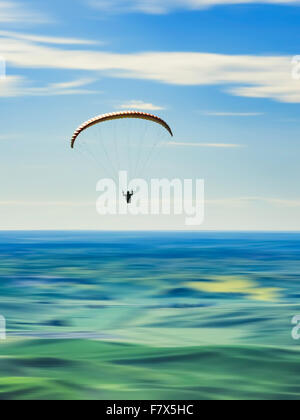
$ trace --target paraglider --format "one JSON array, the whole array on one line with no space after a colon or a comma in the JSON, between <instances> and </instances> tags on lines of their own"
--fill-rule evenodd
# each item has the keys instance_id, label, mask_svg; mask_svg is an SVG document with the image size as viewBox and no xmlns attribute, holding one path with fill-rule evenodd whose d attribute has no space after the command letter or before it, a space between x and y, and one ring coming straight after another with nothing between
<instances>
[{"instance_id":1,"label":"paraglider","mask_svg":"<svg viewBox=\"0 0 300 420\"><path fill-rule=\"evenodd\" d=\"M172 129L162 118L148 113L137 111L124 111L99 115L85 122L77 128L71 139L71 148L80 150L83 154L88 154L95 162L100 164L101 169L110 174L112 179L116 180L120 171L125 169L132 179L144 175L157 150L162 150L161 146L166 143L164 138L168 138L173 135ZM123 194L128 204L131 203L134 192L127 188Z\"/></svg>"},{"instance_id":2,"label":"paraglider","mask_svg":"<svg viewBox=\"0 0 300 420\"><path fill-rule=\"evenodd\" d=\"M134 195L134 191L127 191L127 192L126 194L123 190L123 196L126 198L127 204L130 204L133 196Z\"/></svg>"}]
</instances>

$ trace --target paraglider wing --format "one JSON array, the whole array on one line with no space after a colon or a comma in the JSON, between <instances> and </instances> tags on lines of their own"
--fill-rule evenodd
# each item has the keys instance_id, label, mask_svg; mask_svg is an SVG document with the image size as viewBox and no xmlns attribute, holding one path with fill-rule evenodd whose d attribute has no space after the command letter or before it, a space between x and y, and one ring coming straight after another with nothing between
<instances>
[{"instance_id":1,"label":"paraglider wing","mask_svg":"<svg viewBox=\"0 0 300 420\"><path fill-rule=\"evenodd\" d=\"M170 127L165 121L158 117L154 115L142 112L134 111L127 111L125 112L119 112L101 115L91 119L86 122L79 127L74 133L72 137L71 143L71 147L74 148L75 142L78 136L85 130L97 124L107 121L122 119L129 118L142 119L146 120L151 121L160 125L168 131L171 136L174 136Z\"/></svg>"}]
</instances>

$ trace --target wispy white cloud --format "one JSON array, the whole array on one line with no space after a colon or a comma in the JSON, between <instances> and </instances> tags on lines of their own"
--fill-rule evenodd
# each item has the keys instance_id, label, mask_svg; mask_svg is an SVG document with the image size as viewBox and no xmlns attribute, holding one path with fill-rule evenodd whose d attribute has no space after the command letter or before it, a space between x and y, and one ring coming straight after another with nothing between
<instances>
[{"instance_id":1,"label":"wispy white cloud","mask_svg":"<svg viewBox=\"0 0 300 420\"><path fill-rule=\"evenodd\" d=\"M8 200L7 201L3 200L4 201L0 201L0 206L17 207L56 207L54 208L61 207L87 207L94 206L93 202L68 201L34 201L36 200L30 201Z\"/></svg>"},{"instance_id":2,"label":"wispy white cloud","mask_svg":"<svg viewBox=\"0 0 300 420\"><path fill-rule=\"evenodd\" d=\"M127 110L125 109L132 110L153 111L157 111L165 109L165 108L154 104L136 100L133 100L122 104L117 107L118 109Z\"/></svg>"},{"instance_id":3,"label":"wispy white cloud","mask_svg":"<svg viewBox=\"0 0 300 420\"><path fill-rule=\"evenodd\" d=\"M40 13L24 8L23 3L7 0L0 0L0 23L10 24L13 23L26 23L24 24L32 23L30 24L39 23L44 23L50 21L50 19Z\"/></svg>"},{"instance_id":4,"label":"wispy white cloud","mask_svg":"<svg viewBox=\"0 0 300 420\"><path fill-rule=\"evenodd\" d=\"M293 5L300 5L300 0L162 0L88 0L91 6L103 11L110 13L134 13L157 14L163 14L178 10L199 10L211 7L225 5L252 4L270 4Z\"/></svg>"},{"instance_id":5,"label":"wispy white cloud","mask_svg":"<svg viewBox=\"0 0 300 420\"><path fill-rule=\"evenodd\" d=\"M0 97L34 96L78 95L81 94L92 94L96 93L95 91L86 89L79 89L89 84L93 83L94 79L82 79L74 80L62 83L51 83L45 86L41 87L32 86L32 84L26 79L22 77L18 76L7 76L5 80L0 80Z\"/></svg>"},{"instance_id":6,"label":"wispy white cloud","mask_svg":"<svg viewBox=\"0 0 300 420\"><path fill-rule=\"evenodd\" d=\"M248 206L251 204L260 203L264 203L276 207L292 208L296 208L300 207L300 199L271 198L273 197L248 197L233 197L214 199L206 199L205 201L206 205L212 206L237 207L243 207ZM0 206L15 207L68 207L66 208L89 207L94 206L94 202L84 201L68 201L30 200L26 201L22 200L0 200ZM170 201L174 204L173 200Z\"/></svg>"},{"instance_id":7,"label":"wispy white cloud","mask_svg":"<svg viewBox=\"0 0 300 420\"><path fill-rule=\"evenodd\" d=\"M6 31L0 30L0 36L4 37L8 37L8 38L21 40L30 41L38 43L52 44L61 45L93 45L104 44L103 42L87 40L78 39L74 38L56 37L45 36L14 32L10 31Z\"/></svg>"},{"instance_id":8,"label":"wispy white cloud","mask_svg":"<svg viewBox=\"0 0 300 420\"><path fill-rule=\"evenodd\" d=\"M209 116L224 117L252 117L265 115L262 113L258 113L234 112L203 112L203 115Z\"/></svg>"},{"instance_id":9,"label":"wispy white cloud","mask_svg":"<svg viewBox=\"0 0 300 420\"><path fill-rule=\"evenodd\" d=\"M172 1L168 0L158 1L160 0L90 0L89 3L91 6L107 13L135 13L158 14L164 14L180 5L178 1L176 0L177 5L173 4L172 6Z\"/></svg>"},{"instance_id":10,"label":"wispy white cloud","mask_svg":"<svg viewBox=\"0 0 300 420\"><path fill-rule=\"evenodd\" d=\"M89 78L81 78L83 79L78 79L66 82L56 83L51 84L50 86L55 89L66 90L71 89L78 88L91 84L95 82L95 79Z\"/></svg>"},{"instance_id":11,"label":"wispy white cloud","mask_svg":"<svg viewBox=\"0 0 300 420\"><path fill-rule=\"evenodd\" d=\"M193 147L212 148L238 148L245 147L245 146L237 144L223 143L200 143L180 142L171 142L173 141L166 143L170 146L189 147Z\"/></svg>"},{"instance_id":12,"label":"wispy white cloud","mask_svg":"<svg viewBox=\"0 0 300 420\"><path fill-rule=\"evenodd\" d=\"M300 199L287 199L271 198L259 199L259 198L256 200L260 200L264 201L269 204L278 206L283 207L289 207L291 208L300 207Z\"/></svg>"},{"instance_id":13,"label":"wispy white cloud","mask_svg":"<svg viewBox=\"0 0 300 420\"><path fill-rule=\"evenodd\" d=\"M89 50L72 50L14 38L0 35L0 55L5 58L9 66L24 68L39 69L44 68L51 69L80 70L92 72L99 77L100 73L109 77L141 79L163 83L186 86L201 85L220 85L230 94L240 96L274 99L278 101L294 103L300 102L300 83L291 76L291 58L287 56L261 56L213 54L197 52L150 52L127 54L121 54Z\"/></svg>"},{"instance_id":14,"label":"wispy white cloud","mask_svg":"<svg viewBox=\"0 0 300 420\"><path fill-rule=\"evenodd\" d=\"M233 207L239 207L251 204L259 203L263 203L269 205L277 207L292 208L296 208L300 207L300 198L298 199L275 198L269 197L249 196L251 197L235 197L220 199L210 199L206 200L206 205L213 205Z\"/></svg>"}]
</instances>

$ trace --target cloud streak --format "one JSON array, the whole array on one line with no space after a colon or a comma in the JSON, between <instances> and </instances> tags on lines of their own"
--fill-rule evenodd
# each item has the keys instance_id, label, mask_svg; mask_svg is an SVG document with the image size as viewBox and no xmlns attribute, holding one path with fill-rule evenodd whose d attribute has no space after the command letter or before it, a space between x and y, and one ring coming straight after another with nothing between
<instances>
[{"instance_id":1,"label":"cloud streak","mask_svg":"<svg viewBox=\"0 0 300 420\"><path fill-rule=\"evenodd\" d=\"M202 114L207 116L226 117L252 117L265 115L262 113L256 113L230 112L205 112Z\"/></svg>"},{"instance_id":2,"label":"cloud streak","mask_svg":"<svg viewBox=\"0 0 300 420\"><path fill-rule=\"evenodd\" d=\"M300 207L300 199L292 199L264 197L232 197L234 198L214 199L209 199L205 200L207 205L218 206L225 206L234 207L244 205L248 205L252 203L263 203L271 205L275 207L298 208ZM0 206L20 206L37 207L35 206L44 207L87 207L94 206L94 202L84 201L44 201L30 200L26 201L22 200L0 200Z\"/></svg>"},{"instance_id":3,"label":"cloud streak","mask_svg":"<svg viewBox=\"0 0 300 420\"><path fill-rule=\"evenodd\" d=\"M212 148L239 148L244 147L246 146L236 144L222 143L198 143L180 142L168 142L169 147L170 146L185 147L193 147Z\"/></svg>"},{"instance_id":4,"label":"cloud streak","mask_svg":"<svg viewBox=\"0 0 300 420\"><path fill-rule=\"evenodd\" d=\"M251 197L236 197L220 199L211 199L206 200L206 204L215 206L215 205L219 206L238 207L258 203L262 203L276 207L289 208L300 208L300 199L291 199L279 198L265 197L253 196Z\"/></svg>"},{"instance_id":5,"label":"cloud streak","mask_svg":"<svg viewBox=\"0 0 300 420\"><path fill-rule=\"evenodd\" d=\"M249 4L271 4L295 6L300 4L300 0L162 0L90 0L89 3L92 7L107 13L133 13L156 14L164 14L178 10L187 10L194 11L217 6Z\"/></svg>"},{"instance_id":6,"label":"cloud streak","mask_svg":"<svg viewBox=\"0 0 300 420\"><path fill-rule=\"evenodd\" d=\"M52 44L61 45L96 45L101 43L97 41L83 40L74 38L54 37L37 35L33 35L24 33L20 33L11 31L6 31L0 30L0 36L20 40L30 41L38 43Z\"/></svg>"},{"instance_id":7,"label":"cloud streak","mask_svg":"<svg viewBox=\"0 0 300 420\"><path fill-rule=\"evenodd\" d=\"M0 0L0 23L8 24L17 23L21 23L28 24L29 21L31 24L38 23L45 23L49 21L46 17L39 13L22 8L24 7L19 3L8 0Z\"/></svg>"},{"instance_id":8,"label":"cloud streak","mask_svg":"<svg viewBox=\"0 0 300 420\"><path fill-rule=\"evenodd\" d=\"M10 200L4 201L0 201L0 206L15 207L21 206L22 207L56 207L54 208L61 207L90 207L94 205L94 203L92 202L83 202L77 201L79 202L73 201L75 202L69 201L16 201Z\"/></svg>"},{"instance_id":9,"label":"cloud streak","mask_svg":"<svg viewBox=\"0 0 300 420\"><path fill-rule=\"evenodd\" d=\"M232 95L255 98L267 98L282 102L295 103L300 103L300 83L292 77L291 57L285 56L262 56L213 54L198 52L147 52L122 54L90 50L70 49L53 45L53 38L49 46L39 42L30 41L0 34L0 56L4 57L9 65L16 68L78 70L93 73L93 77L107 76L113 78L129 78L182 86L192 86L219 85L222 90Z\"/></svg>"},{"instance_id":10,"label":"cloud streak","mask_svg":"<svg viewBox=\"0 0 300 420\"><path fill-rule=\"evenodd\" d=\"M119 109L126 110L134 110L151 111L155 111L164 110L165 108L154 104L141 101L133 100L128 102L127 102L118 106L117 108Z\"/></svg>"},{"instance_id":11,"label":"cloud streak","mask_svg":"<svg viewBox=\"0 0 300 420\"><path fill-rule=\"evenodd\" d=\"M30 82L26 78L18 76L7 76L4 80L0 80L0 97L7 97L30 96L54 96L71 95L90 94L99 93L92 90L84 89L80 89L87 85L93 83L95 79L81 79L60 83L51 83L43 87L38 87L32 86Z\"/></svg>"}]
</instances>

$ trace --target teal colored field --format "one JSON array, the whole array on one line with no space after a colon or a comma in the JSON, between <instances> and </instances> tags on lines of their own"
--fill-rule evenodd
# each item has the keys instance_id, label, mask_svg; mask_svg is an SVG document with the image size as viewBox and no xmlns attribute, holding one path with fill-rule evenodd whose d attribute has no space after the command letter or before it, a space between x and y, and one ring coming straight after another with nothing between
<instances>
[{"instance_id":1,"label":"teal colored field","mask_svg":"<svg viewBox=\"0 0 300 420\"><path fill-rule=\"evenodd\" d=\"M292 318L300 313L299 297L300 265L300 234L270 234L88 233L0 233L0 314L7 319L7 340L0 340L0 399L300 399L300 341L292 339Z\"/></svg>"}]
</instances>

